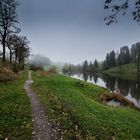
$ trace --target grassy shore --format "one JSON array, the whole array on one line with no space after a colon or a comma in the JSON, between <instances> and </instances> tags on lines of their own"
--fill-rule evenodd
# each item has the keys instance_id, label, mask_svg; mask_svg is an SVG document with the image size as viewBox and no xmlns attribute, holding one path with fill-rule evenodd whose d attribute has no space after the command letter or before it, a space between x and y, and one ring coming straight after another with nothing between
<instances>
[{"instance_id":1,"label":"grassy shore","mask_svg":"<svg viewBox=\"0 0 140 140\"><path fill-rule=\"evenodd\" d=\"M129 64L127 64L120 66L109 69L105 71L102 72L106 74L107 74L114 77L119 77L126 80L138 81L139 74L137 72L137 65L133 63Z\"/></svg>"},{"instance_id":2,"label":"grassy shore","mask_svg":"<svg viewBox=\"0 0 140 140\"><path fill-rule=\"evenodd\" d=\"M123 140L125 139L130 140L134 139L138 140L140 137L140 112L137 111L128 107L116 108L109 106L100 103L100 95L107 93L108 91L105 89L92 84L88 83L68 77L60 75L55 75L42 78L34 75L35 82L33 86L36 92L39 96L47 111L49 115L49 118L55 120L55 122L59 123L61 127L64 131L64 140L70 140L74 139L87 140L85 139L92 140L96 139L99 140Z\"/></svg>"},{"instance_id":3,"label":"grassy shore","mask_svg":"<svg viewBox=\"0 0 140 140\"><path fill-rule=\"evenodd\" d=\"M5 83L0 83L0 139L2 140L7 138L7 140L30 140L31 138L31 132L32 128L31 121L30 105L29 100L23 88L24 83L27 78L27 73L22 73L17 80Z\"/></svg>"},{"instance_id":4,"label":"grassy shore","mask_svg":"<svg viewBox=\"0 0 140 140\"><path fill-rule=\"evenodd\" d=\"M130 63L132 64L127 64L120 66L115 67L108 70L105 72L114 73L125 73L128 74L126 73L132 74L136 74L137 72L137 65L134 63Z\"/></svg>"}]
</instances>

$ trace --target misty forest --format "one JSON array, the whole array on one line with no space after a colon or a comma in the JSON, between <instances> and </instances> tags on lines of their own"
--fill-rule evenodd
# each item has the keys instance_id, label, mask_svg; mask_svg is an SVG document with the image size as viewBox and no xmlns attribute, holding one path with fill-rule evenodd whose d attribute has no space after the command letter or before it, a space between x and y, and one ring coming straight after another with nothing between
<instances>
[{"instance_id":1,"label":"misty forest","mask_svg":"<svg viewBox=\"0 0 140 140\"><path fill-rule=\"evenodd\" d=\"M140 140L140 36L140 1L136 0L132 1L128 0L100 0L96 1L90 0L36 0L22 0L0 0L0 140Z\"/></svg>"}]
</instances>

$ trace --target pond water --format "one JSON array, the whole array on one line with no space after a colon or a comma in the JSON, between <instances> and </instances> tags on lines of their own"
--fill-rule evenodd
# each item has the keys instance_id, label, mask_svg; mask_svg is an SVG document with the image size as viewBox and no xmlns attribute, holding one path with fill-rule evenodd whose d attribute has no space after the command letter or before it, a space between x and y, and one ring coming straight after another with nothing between
<instances>
[{"instance_id":1,"label":"pond water","mask_svg":"<svg viewBox=\"0 0 140 140\"><path fill-rule=\"evenodd\" d=\"M119 78L117 77L104 74L72 74L71 77L82 80L95 84L108 89L111 92L119 93L123 95L126 98L132 102L138 107L140 108L140 81L125 80L119 77Z\"/></svg>"}]
</instances>

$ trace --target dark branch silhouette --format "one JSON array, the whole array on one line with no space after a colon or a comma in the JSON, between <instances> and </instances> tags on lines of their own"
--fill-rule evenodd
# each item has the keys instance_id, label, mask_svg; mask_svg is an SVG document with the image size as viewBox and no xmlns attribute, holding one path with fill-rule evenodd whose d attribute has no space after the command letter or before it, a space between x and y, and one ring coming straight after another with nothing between
<instances>
[{"instance_id":1,"label":"dark branch silhouette","mask_svg":"<svg viewBox=\"0 0 140 140\"><path fill-rule=\"evenodd\" d=\"M104 5L104 9L106 10L110 10L109 14L110 13L107 17L106 16L104 20L105 20L107 25L111 25L110 24L115 22L116 24L118 19L119 18L117 18L119 14L125 15L127 11L127 10L130 6L130 0L105 0ZM131 11L132 17L133 20L139 23L140 21L140 1L138 0L136 0L132 2L134 4L130 7L133 7L133 10Z\"/></svg>"}]
</instances>

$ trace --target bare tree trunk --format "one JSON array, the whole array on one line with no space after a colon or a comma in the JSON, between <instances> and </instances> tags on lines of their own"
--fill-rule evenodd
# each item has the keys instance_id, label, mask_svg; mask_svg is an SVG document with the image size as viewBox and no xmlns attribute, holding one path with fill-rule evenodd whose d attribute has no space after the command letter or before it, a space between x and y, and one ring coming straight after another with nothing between
<instances>
[{"instance_id":1,"label":"bare tree trunk","mask_svg":"<svg viewBox=\"0 0 140 140\"><path fill-rule=\"evenodd\" d=\"M9 51L10 55L9 60L10 64L12 64L12 48L11 50L10 46L7 46L10 52Z\"/></svg>"},{"instance_id":2,"label":"bare tree trunk","mask_svg":"<svg viewBox=\"0 0 140 140\"><path fill-rule=\"evenodd\" d=\"M2 63L5 63L5 57L6 49L6 45L5 41L6 35L4 35L2 41L3 52L2 55Z\"/></svg>"},{"instance_id":3,"label":"bare tree trunk","mask_svg":"<svg viewBox=\"0 0 140 140\"><path fill-rule=\"evenodd\" d=\"M10 48L10 65L12 62L12 50Z\"/></svg>"},{"instance_id":4,"label":"bare tree trunk","mask_svg":"<svg viewBox=\"0 0 140 140\"><path fill-rule=\"evenodd\" d=\"M16 70L17 66L17 60L18 58L16 53L15 54L14 68L14 71L17 71L17 68Z\"/></svg>"},{"instance_id":5,"label":"bare tree trunk","mask_svg":"<svg viewBox=\"0 0 140 140\"><path fill-rule=\"evenodd\" d=\"M3 44L3 52L2 63L5 63L5 55L6 49L5 51L5 46Z\"/></svg>"}]
</instances>

